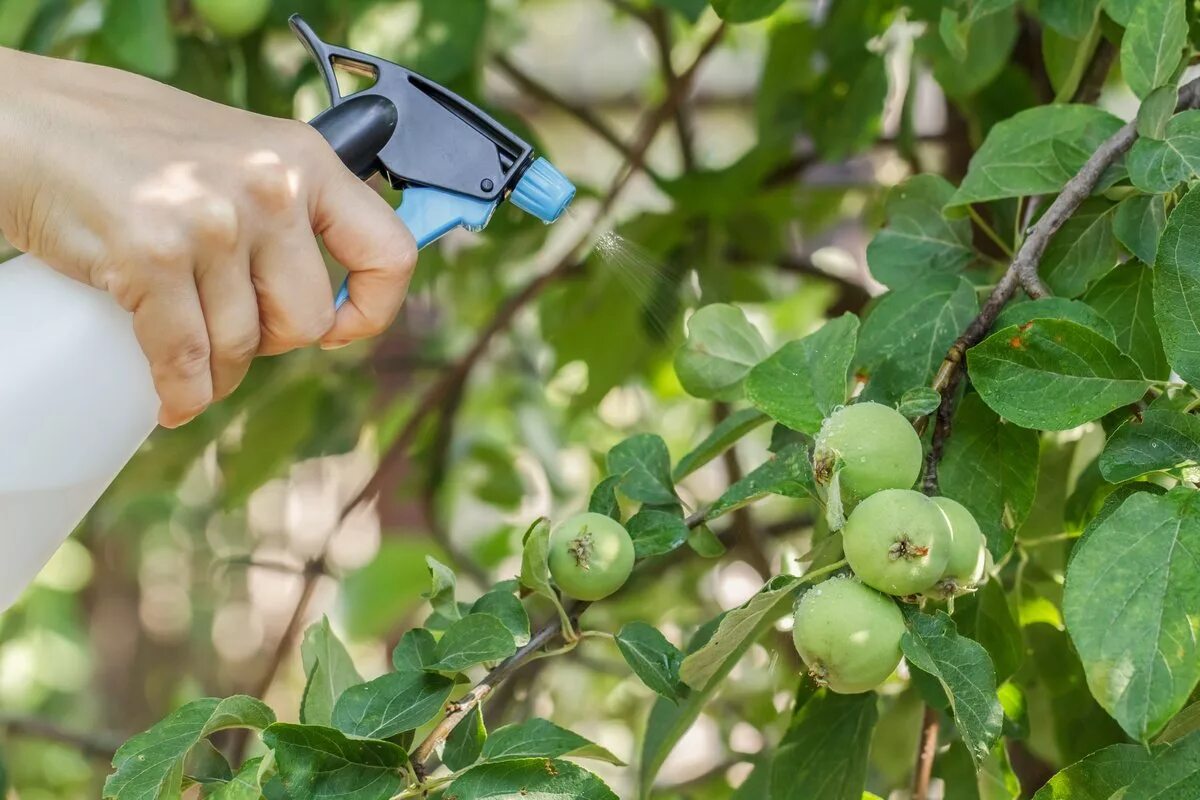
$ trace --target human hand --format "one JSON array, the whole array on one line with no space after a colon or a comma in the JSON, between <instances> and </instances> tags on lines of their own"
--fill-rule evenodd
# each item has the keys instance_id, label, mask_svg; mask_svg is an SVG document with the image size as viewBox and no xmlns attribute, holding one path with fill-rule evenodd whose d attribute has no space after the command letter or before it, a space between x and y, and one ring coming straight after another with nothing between
<instances>
[{"instance_id":1,"label":"human hand","mask_svg":"<svg viewBox=\"0 0 1200 800\"><path fill-rule=\"evenodd\" d=\"M135 332L148 360L162 405L158 422L171 428L184 423L237 388L255 355L277 354L318 342L330 348L380 333L392 322L403 300L416 259L414 239L386 202L343 166L328 144L310 126L219 105L142 77L107 68L0 50L0 92L6 111L0 118L0 231L18 249L32 253L64 274L109 292L134 318ZM335 314L330 281L315 236L349 272L349 301Z\"/></svg>"}]
</instances>

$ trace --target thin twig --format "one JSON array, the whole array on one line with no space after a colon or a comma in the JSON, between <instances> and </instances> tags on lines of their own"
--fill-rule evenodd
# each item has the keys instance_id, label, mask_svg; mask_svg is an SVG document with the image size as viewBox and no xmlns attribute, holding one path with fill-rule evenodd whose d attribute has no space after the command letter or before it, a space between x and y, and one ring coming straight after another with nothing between
<instances>
[{"instance_id":1,"label":"thin twig","mask_svg":"<svg viewBox=\"0 0 1200 800\"><path fill-rule=\"evenodd\" d=\"M926 705L924 714L916 764L914 772L912 795L912 800L927 800L937 748L940 723L940 716L938 710Z\"/></svg>"},{"instance_id":2,"label":"thin twig","mask_svg":"<svg viewBox=\"0 0 1200 800\"><path fill-rule=\"evenodd\" d=\"M590 107L572 101L562 96L520 68L505 55L499 55L494 58L495 65L511 80L528 95L549 105L555 107L571 116L612 147L627 160L631 160L632 156L629 145Z\"/></svg>"},{"instance_id":3,"label":"thin twig","mask_svg":"<svg viewBox=\"0 0 1200 800\"><path fill-rule=\"evenodd\" d=\"M672 58L673 45L671 35L669 14L665 8L657 7L646 18L647 24L655 41L659 60L660 71L669 92L681 91L677 85L680 80L674 69ZM689 173L695 170L696 166L693 131L685 103L681 101L675 104L674 115L674 126L678 137L681 159L684 170Z\"/></svg>"},{"instance_id":4,"label":"thin twig","mask_svg":"<svg viewBox=\"0 0 1200 800\"><path fill-rule=\"evenodd\" d=\"M1086 69L1083 78L1072 99L1073 103L1091 104L1098 100L1114 61L1117 51L1116 47L1106 39L1101 37Z\"/></svg>"},{"instance_id":5,"label":"thin twig","mask_svg":"<svg viewBox=\"0 0 1200 800\"><path fill-rule=\"evenodd\" d=\"M325 564L324 552L328 544L328 539L321 556L308 562L305 566L300 594L287 623L253 692L254 697L265 698L278 675L285 659L292 651L308 613L308 609L320 578L328 573ZM236 765L241 764L250 739L250 730L245 728L236 728L231 734L229 746L229 760Z\"/></svg>"},{"instance_id":6,"label":"thin twig","mask_svg":"<svg viewBox=\"0 0 1200 800\"><path fill-rule=\"evenodd\" d=\"M529 642L491 671L463 697L449 704L445 715L410 755L411 762L420 774L425 764L458 724L463 719L487 698L496 687L504 683L539 651L552 642L562 633L561 621L556 617L534 633ZM572 619L577 618L579 612L572 614Z\"/></svg>"}]
</instances>

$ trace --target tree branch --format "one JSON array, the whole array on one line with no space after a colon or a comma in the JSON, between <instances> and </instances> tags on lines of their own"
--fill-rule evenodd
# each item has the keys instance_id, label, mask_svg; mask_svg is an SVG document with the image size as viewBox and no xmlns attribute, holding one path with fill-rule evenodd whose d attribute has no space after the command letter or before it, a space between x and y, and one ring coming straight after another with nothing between
<instances>
[{"instance_id":1,"label":"tree branch","mask_svg":"<svg viewBox=\"0 0 1200 800\"><path fill-rule=\"evenodd\" d=\"M670 94L679 90L679 77L676 73L672 61L672 53L673 47L668 13L665 8L657 7L646 17L646 22L655 41L659 60L660 71ZM674 126L678 137L681 159L685 172L692 172L696 167L693 132L686 108L681 99L674 107Z\"/></svg>"},{"instance_id":2,"label":"tree branch","mask_svg":"<svg viewBox=\"0 0 1200 800\"><path fill-rule=\"evenodd\" d=\"M923 485L927 492L936 493L938 487L937 470L951 426L956 391L961 382L963 365L967 351L987 336L1000 312L1021 286L1033 298L1046 297L1050 294L1038 276L1038 267L1051 239L1094 191L1106 170L1130 149L1137 137L1136 122L1129 122L1099 146L1074 177L1070 179L1024 240L1007 270L988 298L979 314L950 348L935 378L933 388L941 393L942 401L935 415L935 428L925 468ZM1200 103L1200 78L1185 85L1180 91L1177 111L1195 107ZM917 421L918 430L923 431L928 422L927 417Z\"/></svg>"},{"instance_id":3,"label":"tree branch","mask_svg":"<svg viewBox=\"0 0 1200 800\"><path fill-rule=\"evenodd\" d=\"M532 635L529 642L491 671L463 697L448 704L446 713L434 728L410 754L411 762L420 775L426 763L458 724L463 719L485 700L495 689L509 679L537 652L555 640L561 633L561 621L556 617ZM569 610L572 621L576 620L588 604L582 602Z\"/></svg>"},{"instance_id":4,"label":"tree branch","mask_svg":"<svg viewBox=\"0 0 1200 800\"><path fill-rule=\"evenodd\" d=\"M940 723L940 716L938 710L926 705L922 724L922 728L913 780L912 795L912 800L927 800L937 748Z\"/></svg>"},{"instance_id":5,"label":"tree branch","mask_svg":"<svg viewBox=\"0 0 1200 800\"><path fill-rule=\"evenodd\" d=\"M64 728L54 722L36 717L16 716L0 717L0 728L12 735L21 736L55 742L75 748L86 756L106 762L110 761L122 742L122 738L108 733L75 731Z\"/></svg>"},{"instance_id":6,"label":"tree branch","mask_svg":"<svg viewBox=\"0 0 1200 800\"><path fill-rule=\"evenodd\" d=\"M570 115L601 139L610 145L627 160L633 160L632 152L629 147L613 129L598 115L590 107L574 102L563 97L521 69L505 55L497 55L493 60L497 67L511 80L528 95Z\"/></svg>"}]
</instances>

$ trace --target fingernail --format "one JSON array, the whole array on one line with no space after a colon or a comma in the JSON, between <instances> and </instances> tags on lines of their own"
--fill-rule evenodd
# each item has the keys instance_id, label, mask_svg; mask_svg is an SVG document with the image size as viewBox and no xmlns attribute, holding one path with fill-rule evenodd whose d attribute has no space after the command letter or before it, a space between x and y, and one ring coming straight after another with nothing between
<instances>
[{"instance_id":1,"label":"fingernail","mask_svg":"<svg viewBox=\"0 0 1200 800\"><path fill-rule=\"evenodd\" d=\"M319 347L324 350L336 350L348 346L351 342L347 340L345 341L338 341L322 342Z\"/></svg>"}]
</instances>

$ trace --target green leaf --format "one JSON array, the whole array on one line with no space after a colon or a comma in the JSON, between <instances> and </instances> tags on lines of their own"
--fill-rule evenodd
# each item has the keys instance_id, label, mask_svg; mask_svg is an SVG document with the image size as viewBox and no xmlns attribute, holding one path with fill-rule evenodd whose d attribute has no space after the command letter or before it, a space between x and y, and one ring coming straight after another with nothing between
<instances>
[{"instance_id":1,"label":"green leaf","mask_svg":"<svg viewBox=\"0 0 1200 800\"><path fill-rule=\"evenodd\" d=\"M1155 753L1152 762L1135 777L1119 800L1184 800L1197 796L1200 791L1200 734L1194 733Z\"/></svg>"},{"instance_id":2,"label":"green leaf","mask_svg":"<svg viewBox=\"0 0 1200 800\"><path fill-rule=\"evenodd\" d=\"M461 720L452 730L445 743L442 759L447 768L453 771L462 770L478 761L487 739L487 733L482 715L481 705L476 704L467 717Z\"/></svg>"},{"instance_id":3,"label":"green leaf","mask_svg":"<svg viewBox=\"0 0 1200 800\"><path fill-rule=\"evenodd\" d=\"M206 790L215 784L227 782L233 777L230 765L224 755L207 739L202 739L187 753L182 770L184 787L198 784Z\"/></svg>"},{"instance_id":4,"label":"green leaf","mask_svg":"<svg viewBox=\"0 0 1200 800\"><path fill-rule=\"evenodd\" d=\"M675 370L684 389L693 396L706 399L738 400L742 393L742 381L750 370L769 354L769 349L758 330L748 320L741 308L726 304L712 304L699 309L689 318L687 340L675 355Z\"/></svg>"},{"instance_id":5,"label":"green leaf","mask_svg":"<svg viewBox=\"0 0 1200 800\"><path fill-rule=\"evenodd\" d=\"M968 352L968 368L975 386L989 406L1003 417L1023 427L1046 430L1066 430L1098 418L1111 411L1139 400L1150 387L1137 365L1110 341L1099 334L1074 322L1062 320L1038 320L1023 326L1012 326L999 330Z\"/></svg>"},{"instance_id":6,"label":"green leaf","mask_svg":"<svg viewBox=\"0 0 1200 800\"><path fill-rule=\"evenodd\" d=\"M351 739L338 730L324 727L278 723L263 731L263 741L274 752L279 776L288 796L297 800L378 800L397 794L407 781L402 771L408 760L405 750L390 742Z\"/></svg>"},{"instance_id":7,"label":"green leaf","mask_svg":"<svg viewBox=\"0 0 1200 800\"><path fill-rule=\"evenodd\" d=\"M1127 83L1139 98L1144 98L1154 90L1170 81L1181 61L1188 34L1184 0L1140 0L1127 24L1120 50L1122 73Z\"/></svg>"},{"instance_id":8,"label":"green leaf","mask_svg":"<svg viewBox=\"0 0 1200 800\"><path fill-rule=\"evenodd\" d=\"M516 649L513 635L501 620L489 614L471 614L450 626L439 641L436 652L436 661L427 668L445 672L458 672L483 662L503 659L513 654Z\"/></svg>"},{"instance_id":9,"label":"green leaf","mask_svg":"<svg viewBox=\"0 0 1200 800\"><path fill-rule=\"evenodd\" d=\"M981 764L999 738L1003 725L1003 710L997 698L996 674L987 652L979 643L958 634L952 619L942 612L932 615L911 611L906 614L909 627L902 640L902 649L911 666L921 670L936 678L950 703L959 733L977 765Z\"/></svg>"},{"instance_id":10,"label":"green leaf","mask_svg":"<svg viewBox=\"0 0 1200 800\"><path fill-rule=\"evenodd\" d=\"M1154 744L1171 744L1200 729L1200 702L1193 702L1176 715L1172 719L1162 732L1155 740Z\"/></svg>"},{"instance_id":11,"label":"green leaf","mask_svg":"<svg viewBox=\"0 0 1200 800\"><path fill-rule=\"evenodd\" d=\"M783 4L783 0L712 0L712 6L719 16L724 20L731 23L741 23L752 22L768 16Z\"/></svg>"},{"instance_id":12,"label":"green leaf","mask_svg":"<svg viewBox=\"0 0 1200 800\"><path fill-rule=\"evenodd\" d=\"M886 206L888 224L871 242L866 251L872 277L886 285L897 288L911 281L939 275L957 274L974 260L971 223L966 216L950 218L942 210L950 201L956 189L940 175L922 174L910 178L891 191Z\"/></svg>"},{"instance_id":13,"label":"green leaf","mask_svg":"<svg viewBox=\"0 0 1200 800\"><path fill-rule=\"evenodd\" d=\"M192 749L202 740L219 731L235 728L264 729L275 721L274 712L257 699L240 695L223 699L207 698L187 703L148 730L129 739L114 755L112 764L114 771L105 781L102 797L109 800L155 800L179 797L185 760Z\"/></svg>"},{"instance_id":14,"label":"green leaf","mask_svg":"<svg viewBox=\"0 0 1200 800\"><path fill-rule=\"evenodd\" d=\"M1065 622L1083 662L1092 694L1130 736L1144 741L1155 734L1181 709L1200 678L1200 656L1196 644L1200 613L1200 499L1194 490L1180 488L1165 495L1135 494L1077 544L1067 572L1063 604Z\"/></svg>"},{"instance_id":15,"label":"green leaf","mask_svg":"<svg viewBox=\"0 0 1200 800\"><path fill-rule=\"evenodd\" d=\"M492 761L528 757L551 758L569 757L593 759L624 767L624 762L608 750L575 733L544 719L532 718L519 723L509 724L494 731L483 747L483 759Z\"/></svg>"},{"instance_id":16,"label":"green leaf","mask_svg":"<svg viewBox=\"0 0 1200 800\"><path fill-rule=\"evenodd\" d=\"M124 66L151 77L165 79L173 75L178 65L178 48L171 24L168 0L126 0L108 5L100 32L100 38Z\"/></svg>"},{"instance_id":17,"label":"green leaf","mask_svg":"<svg viewBox=\"0 0 1200 800\"><path fill-rule=\"evenodd\" d=\"M1124 26L1129 23L1137 6L1142 0L1102 0L1102 6L1112 19L1120 25Z\"/></svg>"},{"instance_id":18,"label":"green leaf","mask_svg":"<svg viewBox=\"0 0 1200 800\"><path fill-rule=\"evenodd\" d=\"M302 723L313 725L330 725L336 701L346 689L363 681L346 649L331 628L327 617L323 617L321 622L312 624L306 631L301 646L301 654L306 676L306 684L300 707L300 719Z\"/></svg>"},{"instance_id":19,"label":"green leaf","mask_svg":"<svg viewBox=\"0 0 1200 800\"><path fill-rule=\"evenodd\" d=\"M1192 191L1187 194L1171 214L1161 241L1154 271L1154 305L1155 317L1168 361L1177 373L1191 385L1200 385L1200 311L1196 306L1200 291L1200 192Z\"/></svg>"},{"instance_id":20,"label":"green leaf","mask_svg":"<svg viewBox=\"0 0 1200 800\"><path fill-rule=\"evenodd\" d=\"M622 522L621 511L616 495L616 490L622 479L618 476L610 476L603 479L594 489L590 497L588 511L605 515L619 522Z\"/></svg>"},{"instance_id":21,"label":"green leaf","mask_svg":"<svg viewBox=\"0 0 1200 800\"><path fill-rule=\"evenodd\" d=\"M699 20L703 13L709 6L708 0L654 0L654 3L660 7L671 9L676 11L682 15L690 22L694 23Z\"/></svg>"},{"instance_id":22,"label":"green leaf","mask_svg":"<svg viewBox=\"0 0 1200 800\"><path fill-rule=\"evenodd\" d=\"M680 459L673 471L673 479L678 482L719 456L743 437L769 420L768 416L753 408L746 408L732 412L717 424L705 439L690 452Z\"/></svg>"},{"instance_id":23,"label":"green leaf","mask_svg":"<svg viewBox=\"0 0 1200 800\"><path fill-rule=\"evenodd\" d=\"M685 658L680 668L680 679L694 690L702 692L712 687L723 673L730 657L734 654L744 652L761 633L763 626L771 624L789 608L791 599L801 582L796 576L779 575L767 582L747 603L724 614L714 634L706 644Z\"/></svg>"},{"instance_id":24,"label":"green leaf","mask_svg":"<svg viewBox=\"0 0 1200 800\"><path fill-rule=\"evenodd\" d=\"M456 576L452 569L431 556L426 556L426 563L428 567L432 584L429 593L425 596L429 601L435 612L451 622L461 618L461 613L456 598Z\"/></svg>"},{"instance_id":25,"label":"green leaf","mask_svg":"<svg viewBox=\"0 0 1200 800\"><path fill-rule=\"evenodd\" d=\"M1052 239L1042 260L1041 271L1048 285L1056 295L1074 297L1083 294L1090 284L1117 266L1120 254L1113 227L1116 206L1100 197L1087 200L1067 221Z\"/></svg>"},{"instance_id":26,"label":"green leaf","mask_svg":"<svg viewBox=\"0 0 1200 800\"><path fill-rule=\"evenodd\" d=\"M1200 417L1168 409L1150 409L1144 412L1141 419L1131 418L1114 431L1100 457L1100 469L1105 479L1112 483L1120 483L1152 472L1175 469L1200 463Z\"/></svg>"},{"instance_id":27,"label":"green leaf","mask_svg":"<svg viewBox=\"0 0 1200 800\"><path fill-rule=\"evenodd\" d=\"M967 37L970 31L970 24L959 19L957 12L950 8L943 8L939 22L939 33L945 46L952 57L959 62L965 60L967 53Z\"/></svg>"},{"instance_id":28,"label":"green leaf","mask_svg":"<svg viewBox=\"0 0 1200 800\"><path fill-rule=\"evenodd\" d=\"M679 700L681 687L679 675L683 654L654 627L643 622L632 622L624 625L616 636L616 644L626 662L634 672L647 686L660 695L674 701Z\"/></svg>"},{"instance_id":29,"label":"green leaf","mask_svg":"<svg viewBox=\"0 0 1200 800\"><path fill-rule=\"evenodd\" d=\"M689 535L689 530L683 519L677 514L657 509L643 508L628 521L626 527L633 541L636 558L640 559L669 553L685 543Z\"/></svg>"},{"instance_id":30,"label":"green leaf","mask_svg":"<svg viewBox=\"0 0 1200 800\"><path fill-rule=\"evenodd\" d=\"M1165 198L1161 195L1135 195L1125 199L1118 205L1113 221L1114 234L1123 246L1138 259L1147 264L1154 264L1159 240L1166 225Z\"/></svg>"},{"instance_id":31,"label":"green leaf","mask_svg":"<svg viewBox=\"0 0 1200 800\"><path fill-rule=\"evenodd\" d=\"M815 85L802 99L798 113L802 119L804 132L809 134L819 152L832 160L843 159L868 147L878 137L881 121L881 115L888 91L888 76L883 57L870 50L866 41L852 44L854 57L834 68L828 68ZM849 9L867 4L847 2L844 7ZM828 23L821 29L828 32ZM843 6L832 9L834 14Z\"/></svg>"},{"instance_id":32,"label":"green leaf","mask_svg":"<svg viewBox=\"0 0 1200 800\"><path fill-rule=\"evenodd\" d=\"M1131 783L1138 774L1151 760L1150 754L1145 748L1129 744L1116 744L1102 749L1063 769L1035 794L1033 800L1108 800L1117 792Z\"/></svg>"},{"instance_id":33,"label":"green leaf","mask_svg":"<svg viewBox=\"0 0 1200 800\"><path fill-rule=\"evenodd\" d=\"M921 386L905 391L897 405L897 410L908 419L913 420L932 413L939 407L942 398L938 391L926 386Z\"/></svg>"},{"instance_id":34,"label":"green leaf","mask_svg":"<svg viewBox=\"0 0 1200 800\"><path fill-rule=\"evenodd\" d=\"M636 501L658 505L670 505L678 502L671 477L670 456L666 445L662 438L654 434L639 434L626 439L612 448L607 454L607 466L610 474L621 478L620 489L623 494Z\"/></svg>"},{"instance_id":35,"label":"green leaf","mask_svg":"<svg viewBox=\"0 0 1200 800\"><path fill-rule=\"evenodd\" d=\"M825 323L819 330L801 339L788 343L750 371L745 384L747 399L756 407L793 430L814 434L819 430L823 420L835 408L845 403L848 392L848 372L855 353L859 321L853 314L848 313Z\"/></svg>"},{"instance_id":36,"label":"green leaf","mask_svg":"<svg viewBox=\"0 0 1200 800\"><path fill-rule=\"evenodd\" d=\"M1059 192L1070 178L1074 176L1099 145L1119 130L1123 123L1116 117L1093 106L1081 105L1047 105L1025 110L991 128L983 144L971 160L967 176L949 204L955 206L1037 194L1053 194ZM1099 187L1104 188L1112 182L1111 175Z\"/></svg>"},{"instance_id":37,"label":"green leaf","mask_svg":"<svg viewBox=\"0 0 1200 800\"><path fill-rule=\"evenodd\" d=\"M872 734L878 719L876 696L873 692L851 695L840 695L825 691L805 703L795 716L773 759L770 783L770 800L863 800Z\"/></svg>"},{"instance_id":38,"label":"green leaf","mask_svg":"<svg viewBox=\"0 0 1200 800\"><path fill-rule=\"evenodd\" d=\"M539 517L530 527L525 534L522 557L522 566L519 580L522 585L546 597L558 599L551 583L548 563L550 534L551 530L548 520Z\"/></svg>"},{"instance_id":39,"label":"green leaf","mask_svg":"<svg viewBox=\"0 0 1200 800\"><path fill-rule=\"evenodd\" d=\"M436 716L448 699L455 682L448 677L428 672L391 672L365 683L348 688L338 700L333 713L334 727L352 736L370 739L387 739L420 726Z\"/></svg>"},{"instance_id":40,"label":"green leaf","mask_svg":"<svg viewBox=\"0 0 1200 800\"><path fill-rule=\"evenodd\" d=\"M917 43L918 52L931 63L936 80L948 96L958 99L967 98L981 91L995 80L1009 61L1018 33L1016 15L1009 9L981 18L971 24L965 43L965 60L958 59L949 51L937 30L929 30Z\"/></svg>"},{"instance_id":41,"label":"green leaf","mask_svg":"<svg viewBox=\"0 0 1200 800\"><path fill-rule=\"evenodd\" d=\"M1127 159L1130 179L1134 186L1144 192L1153 194L1171 191L1176 185L1200 173L1200 110L1192 109L1178 114L1168 122L1162 139L1139 138L1134 144Z\"/></svg>"},{"instance_id":42,"label":"green leaf","mask_svg":"<svg viewBox=\"0 0 1200 800\"><path fill-rule=\"evenodd\" d=\"M1109 339L1115 341L1116 334L1111 324L1102 316L1084 302L1060 297L1047 297L1036 300L1028 300L1007 305L994 322L993 329L1000 329L1015 325L1023 325L1033 320L1056 319L1065 319L1092 329Z\"/></svg>"},{"instance_id":43,"label":"green leaf","mask_svg":"<svg viewBox=\"0 0 1200 800\"><path fill-rule=\"evenodd\" d=\"M1010 607L1003 587L997 580L989 580L974 593L957 599L954 611L954 618L962 635L978 642L988 653L996 673L997 682L1002 683L1012 676L1022 664L1025 656L1025 648L1020 627Z\"/></svg>"},{"instance_id":44,"label":"green leaf","mask_svg":"<svg viewBox=\"0 0 1200 800\"><path fill-rule=\"evenodd\" d=\"M246 760L235 775L206 797L206 800L261 800L263 795L262 788L263 757Z\"/></svg>"},{"instance_id":45,"label":"green leaf","mask_svg":"<svg viewBox=\"0 0 1200 800\"><path fill-rule=\"evenodd\" d=\"M1151 139L1165 139L1168 122L1174 114L1178 104L1179 94L1178 87L1173 85L1166 85L1156 89L1144 99L1138 111L1136 122L1137 131L1140 137Z\"/></svg>"},{"instance_id":46,"label":"green leaf","mask_svg":"<svg viewBox=\"0 0 1200 800\"><path fill-rule=\"evenodd\" d=\"M979 311L975 288L963 278L944 277L914 283L887 293L879 299L862 326L856 360L869 377L865 398L893 404L911 387L929 384L949 348Z\"/></svg>"},{"instance_id":47,"label":"green leaf","mask_svg":"<svg viewBox=\"0 0 1200 800\"><path fill-rule=\"evenodd\" d=\"M530 623L527 611L519 598L510 591L499 589L483 594L471 607L471 614L488 614L500 620L512 635L516 646L521 647L530 640Z\"/></svg>"},{"instance_id":48,"label":"green leaf","mask_svg":"<svg viewBox=\"0 0 1200 800\"><path fill-rule=\"evenodd\" d=\"M405 632L393 652L392 661L394 668L399 672L424 670L436 661L436 640L433 634L426 628L415 628Z\"/></svg>"},{"instance_id":49,"label":"green leaf","mask_svg":"<svg viewBox=\"0 0 1200 800\"><path fill-rule=\"evenodd\" d=\"M570 762L544 758L525 758L486 763L473 767L454 781L443 794L459 800L618 800L617 796L595 775Z\"/></svg>"},{"instance_id":50,"label":"green leaf","mask_svg":"<svg viewBox=\"0 0 1200 800\"><path fill-rule=\"evenodd\" d=\"M642 744L638 784L640 797L648 797L659 770L680 739L691 727L708 701L753 643L775 624L777 615L767 614L754 632L743 640L742 644L731 649L708 682L708 688L700 691L691 691L678 704L660 696L652 708ZM692 655L708 645L725 614L703 625L693 636L687 652Z\"/></svg>"},{"instance_id":51,"label":"green leaf","mask_svg":"<svg viewBox=\"0 0 1200 800\"><path fill-rule=\"evenodd\" d=\"M808 449L805 444L799 443L787 446L766 462L729 487L708 510L705 516L706 520L713 520L769 494L775 494L799 499L816 498L816 491Z\"/></svg>"},{"instance_id":52,"label":"green leaf","mask_svg":"<svg viewBox=\"0 0 1200 800\"><path fill-rule=\"evenodd\" d=\"M1084 299L1088 305L1107 320L1114 329L1116 345L1140 366L1144 375L1153 380L1167 379L1170 369L1155 320L1153 284L1155 271L1144 265L1133 262L1118 267L1091 288Z\"/></svg>"},{"instance_id":53,"label":"green leaf","mask_svg":"<svg viewBox=\"0 0 1200 800\"><path fill-rule=\"evenodd\" d=\"M1093 23L1100 8L1100 0L1041 0L1038 7L1038 17L1047 25L1066 37L1079 40L1085 37Z\"/></svg>"},{"instance_id":54,"label":"green leaf","mask_svg":"<svg viewBox=\"0 0 1200 800\"><path fill-rule=\"evenodd\" d=\"M976 766L961 740L956 740L947 748L939 752L934 763L934 776L941 779L946 787L945 800L981 800L980 783L988 777L987 765L981 770L977 770ZM1001 787L998 797L1015 799L1020 796L1018 792L1004 794Z\"/></svg>"},{"instance_id":55,"label":"green leaf","mask_svg":"<svg viewBox=\"0 0 1200 800\"><path fill-rule=\"evenodd\" d=\"M703 558L718 558L724 555L726 551L725 545L706 524L699 524L689 530L687 542L694 552Z\"/></svg>"}]
</instances>

